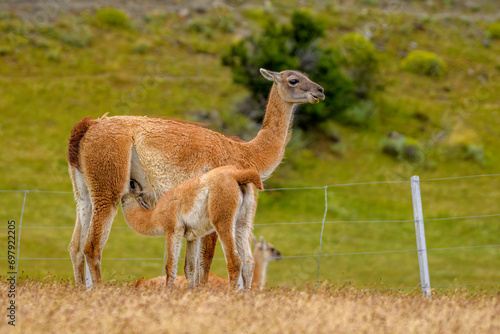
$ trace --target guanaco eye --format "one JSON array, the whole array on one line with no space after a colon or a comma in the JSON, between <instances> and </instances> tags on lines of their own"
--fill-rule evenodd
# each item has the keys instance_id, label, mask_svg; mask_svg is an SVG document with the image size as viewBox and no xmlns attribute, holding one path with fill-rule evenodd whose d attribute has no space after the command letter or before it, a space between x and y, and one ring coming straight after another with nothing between
<instances>
[{"instance_id":1,"label":"guanaco eye","mask_svg":"<svg viewBox=\"0 0 500 334\"><path fill-rule=\"evenodd\" d=\"M135 183L136 182L130 181L130 187L131 189L135 189L136 188Z\"/></svg>"},{"instance_id":2,"label":"guanaco eye","mask_svg":"<svg viewBox=\"0 0 500 334\"><path fill-rule=\"evenodd\" d=\"M290 80L289 81L290 85L294 86L295 85L299 82L297 79L292 79Z\"/></svg>"}]
</instances>

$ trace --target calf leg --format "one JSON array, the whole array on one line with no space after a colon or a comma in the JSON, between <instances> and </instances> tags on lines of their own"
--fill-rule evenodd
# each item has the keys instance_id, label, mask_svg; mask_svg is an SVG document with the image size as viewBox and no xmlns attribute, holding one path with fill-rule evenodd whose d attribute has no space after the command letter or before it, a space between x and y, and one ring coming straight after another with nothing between
<instances>
[{"instance_id":1,"label":"calf leg","mask_svg":"<svg viewBox=\"0 0 500 334\"><path fill-rule=\"evenodd\" d=\"M180 252L182 244L182 240L184 233L183 229L167 231L167 249L168 253L167 258L165 270L166 270L166 288L173 288L177 272L177 265Z\"/></svg>"},{"instance_id":2,"label":"calf leg","mask_svg":"<svg viewBox=\"0 0 500 334\"><path fill-rule=\"evenodd\" d=\"M199 257L198 259L200 248L200 238L193 240L186 240L186 252L184 270L186 278L188 282L188 287L191 288L199 284L199 276L198 272L199 268Z\"/></svg>"},{"instance_id":3,"label":"calf leg","mask_svg":"<svg viewBox=\"0 0 500 334\"><path fill-rule=\"evenodd\" d=\"M235 241L233 233L235 210L232 210L226 206L221 208L220 212L215 213L212 222L221 242L226 261L229 280L232 287L237 287L241 268L241 261L236 249Z\"/></svg>"},{"instance_id":4,"label":"calf leg","mask_svg":"<svg viewBox=\"0 0 500 334\"><path fill-rule=\"evenodd\" d=\"M235 240L237 249L242 261L242 267L241 271L243 282L243 286L245 290L250 290L255 262L254 261L251 245L253 226L257 203L256 199L257 195L252 185L247 184L242 195L243 199L237 216L235 228Z\"/></svg>"},{"instance_id":5,"label":"calf leg","mask_svg":"<svg viewBox=\"0 0 500 334\"><path fill-rule=\"evenodd\" d=\"M199 279L200 284L206 284L208 281L211 266L215 251L218 238L217 232L214 232L201 238L201 244L199 254L199 266L198 273Z\"/></svg>"}]
</instances>

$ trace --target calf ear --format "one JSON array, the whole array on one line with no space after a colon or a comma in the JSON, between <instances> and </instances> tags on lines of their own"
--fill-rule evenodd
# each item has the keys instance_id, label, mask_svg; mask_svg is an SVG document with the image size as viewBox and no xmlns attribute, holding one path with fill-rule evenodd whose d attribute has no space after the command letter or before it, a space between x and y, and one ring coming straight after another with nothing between
<instances>
[{"instance_id":1,"label":"calf ear","mask_svg":"<svg viewBox=\"0 0 500 334\"><path fill-rule=\"evenodd\" d=\"M258 241L262 244L261 245L262 250L266 250L267 248L267 242L266 244L265 240L263 236L260 236L260 240Z\"/></svg>"},{"instance_id":2,"label":"calf ear","mask_svg":"<svg viewBox=\"0 0 500 334\"><path fill-rule=\"evenodd\" d=\"M280 80L280 76L279 72L275 72L260 68L260 72L264 77L265 78L271 81L277 82Z\"/></svg>"}]
</instances>

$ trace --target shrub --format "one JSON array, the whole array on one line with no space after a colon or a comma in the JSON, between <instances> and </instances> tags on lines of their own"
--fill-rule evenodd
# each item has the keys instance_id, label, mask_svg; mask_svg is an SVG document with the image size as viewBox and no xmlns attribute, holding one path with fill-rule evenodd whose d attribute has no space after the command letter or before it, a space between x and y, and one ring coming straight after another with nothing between
<instances>
[{"instance_id":1,"label":"shrub","mask_svg":"<svg viewBox=\"0 0 500 334\"><path fill-rule=\"evenodd\" d=\"M144 14L143 18L146 23L151 25L160 26L166 23L168 19L169 16L164 12L158 11L152 11L154 12Z\"/></svg>"},{"instance_id":2,"label":"shrub","mask_svg":"<svg viewBox=\"0 0 500 334\"><path fill-rule=\"evenodd\" d=\"M339 44L340 51L342 55L342 60L348 71L350 77L356 85L356 92L359 98L367 98L374 86L375 82L375 75L378 71L379 64L376 55L376 50L374 46L369 40L359 33L350 33L345 35L340 39Z\"/></svg>"},{"instance_id":3,"label":"shrub","mask_svg":"<svg viewBox=\"0 0 500 334\"><path fill-rule=\"evenodd\" d=\"M0 20L4 20L13 18L13 16L10 12L6 11L0 11Z\"/></svg>"},{"instance_id":4,"label":"shrub","mask_svg":"<svg viewBox=\"0 0 500 334\"><path fill-rule=\"evenodd\" d=\"M268 8L253 7L249 7L247 8L242 8L241 13L244 18L248 20L264 26L273 18L272 14L266 9Z\"/></svg>"},{"instance_id":5,"label":"shrub","mask_svg":"<svg viewBox=\"0 0 500 334\"><path fill-rule=\"evenodd\" d=\"M93 35L90 29L84 25L79 26L75 26L68 31L58 31L57 36L61 41L74 47L86 47L92 44L93 40Z\"/></svg>"},{"instance_id":6,"label":"shrub","mask_svg":"<svg viewBox=\"0 0 500 334\"><path fill-rule=\"evenodd\" d=\"M488 33L490 38L493 39L500 39L500 22L496 22L498 23L493 23L488 25L487 30Z\"/></svg>"},{"instance_id":7,"label":"shrub","mask_svg":"<svg viewBox=\"0 0 500 334\"><path fill-rule=\"evenodd\" d=\"M106 25L118 27L123 27L127 25L128 21L127 15L124 12L114 8L102 8L97 11L97 17L98 21Z\"/></svg>"},{"instance_id":8,"label":"shrub","mask_svg":"<svg viewBox=\"0 0 500 334\"><path fill-rule=\"evenodd\" d=\"M279 26L273 21L269 21L265 26L262 35L251 36L235 44L231 45L229 50L222 58L223 64L231 68L234 82L246 85L251 93L251 99L255 102L246 104L258 106L258 110L245 110L248 116L258 121L263 116L267 97L270 87L269 81L262 77L259 72L260 67L275 71L280 71L288 69L297 69L308 73L316 82L324 87L326 97L324 102L313 106L308 104L303 105L296 115L296 124L298 128L322 130L319 125L329 119L338 118L339 113L351 106L355 100L355 85L351 80L342 74L340 67L340 53L335 50L318 46L318 41L324 34L324 25L306 12L296 11L292 16L290 25Z\"/></svg>"},{"instance_id":9,"label":"shrub","mask_svg":"<svg viewBox=\"0 0 500 334\"><path fill-rule=\"evenodd\" d=\"M144 54L150 49L150 45L148 42L142 41L140 41L138 42L132 46L131 51L133 53L140 54Z\"/></svg>"},{"instance_id":10,"label":"shrub","mask_svg":"<svg viewBox=\"0 0 500 334\"><path fill-rule=\"evenodd\" d=\"M332 120L327 120L320 125L323 132L327 138L336 143L340 142L341 140L341 136L339 128Z\"/></svg>"},{"instance_id":11,"label":"shrub","mask_svg":"<svg viewBox=\"0 0 500 334\"><path fill-rule=\"evenodd\" d=\"M214 30L213 29L208 23L206 20L193 20L189 26L189 31L195 33L204 35L205 38L212 39L214 34Z\"/></svg>"},{"instance_id":12,"label":"shrub","mask_svg":"<svg viewBox=\"0 0 500 334\"><path fill-rule=\"evenodd\" d=\"M485 160L485 155L483 146L481 143L479 134L475 130L462 127L456 127L451 132L446 139L445 143L448 147L448 154L451 158L465 160L471 160L483 164Z\"/></svg>"},{"instance_id":13,"label":"shrub","mask_svg":"<svg viewBox=\"0 0 500 334\"><path fill-rule=\"evenodd\" d=\"M431 52L420 50L416 50L411 52L405 57L401 63L402 69L411 72L418 74L425 75L433 77L440 77L445 75L447 70L447 66L445 62L442 58L435 54Z\"/></svg>"},{"instance_id":14,"label":"shrub","mask_svg":"<svg viewBox=\"0 0 500 334\"><path fill-rule=\"evenodd\" d=\"M481 165L485 165L485 154L483 145L480 144L466 143L459 145L447 148L446 152L446 156L450 159L462 160L475 162Z\"/></svg>"},{"instance_id":15,"label":"shrub","mask_svg":"<svg viewBox=\"0 0 500 334\"><path fill-rule=\"evenodd\" d=\"M472 144L468 144L463 147L463 155L466 160L471 160L477 162L481 164L484 164L485 158L484 147L481 145Z\"/></svg>"},{"instance_id":16,"label":"shrub","mask_svg":"<svg viewBox=\"0 0 500 334\"><path fill-rule=\"evenodd\" d=\"M421 147L415 139L408 138L395 132L390 132L381 142L382 152L399 160L406 160L410 162L418 163L423 161L425 157L424 153Z\"/></svg>"},{"instance_id":17,"label":"shrub","mask_svg":"<svg viewBox=\"0 0 500 334\"><path fill-rule=\"evenodd\" d=\"M215 7L207 16L208 24L215 29L219 30L225 33L231 33L235 31L236 21L232 12L232 11L227 8L221 7Z\"/></svg>"},{"instance_id":18,"label":"shrub","mask_svg":"<svg viewBox=\"0 0 500 334\"><path fill-rule=\"evenodd\" d=\"M235 26L235 20L231 12L226 11L221 8L216 8L210 13L206 14L202 17L191 20L190 24L188 28L190 32L194 32L205 35L204 36L209 39L212 39L216 31L220 31L224 33L230 33L234 32Z\"/></svg>"},{"instance_id":19,"label":"shrub","mask_svg":"<svg viewBox=\"0 0 500 334\"><path fill-rule=\"evenodd\" d=\"M42 36L34 36L31 40L32 43L35 47L43 49L47 49L51 47L53 43L52 41Z\"/></svg>"},{"instance_id":20,"label":"shrub","mask_svg":"<svg viewBox=\"0 0 500 334\"><path fill-rule=\"evenodd\" d=\"M344 112L341 119L344 124L362 127L369 127L375 117L377 113L377 109L374 103L370 100L364 100L350 107L346 110Z\"/></svg>"},{"instance_id":21,"label":"shrub","mask_svg":"<svg viewBox=\"0 0 500 334\"><path fill-rule=\"evenodd\" d=\"M51 39L56 39L74 47L86 47L92 44L94 37L90 28L83 22L74 20L72 21L59 21L56 25L46 26L40 29L41 35L42 35ZM44 48L49 48L55 46L50 41L41 36L37 37L36 34L33 42L34 44Z\"/></svg>"},{"instance_id":22,"label":"shrub","mask_svg":"<svg viewBox=\"0 0 500 334\"><path fill-rule=\"evenodd\" d=\"M0 45L0 57L2 56L6 56L14 52L11 46L7 45Z\"/></svg>"},{"instance_id":23,"label":"shrub","mask_svg":"<svg viewBox=\"0 0 500 334\"><path fill-rule=\"evenodd\" d=\"M47 58L49 61L56 62L60 62L61 60L61 50L59 49L49 49L46 53Z\"/></svg>"}]
</instances>

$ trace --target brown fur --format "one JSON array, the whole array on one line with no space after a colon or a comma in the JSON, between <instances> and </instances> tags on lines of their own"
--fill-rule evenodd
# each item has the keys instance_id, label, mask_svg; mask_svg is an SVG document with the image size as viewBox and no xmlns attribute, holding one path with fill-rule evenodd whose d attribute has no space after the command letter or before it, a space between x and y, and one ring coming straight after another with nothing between
<instances>
[{"instance_id":1,"label":"brown fur","mask_svg":"<svg viewBox=\"0 0 500 334\"><path fill-rule=\"evenodd\" d=\"M197 269L195 263L199 253L192 254L192 246L203 236L215 230L220 238L226 256L227 268L230 282L235 286L241 271L246 289L250 288L253 269L253 260L248 242L253 225L253 218L256 207L256 202L254 196L246 186L253 184L262 187L260 176L256 171L248 170L239 170L232 166L224 166L212 170L191 180L179 184L167 192L162 196L153 210L145 210L137 200L142 191L140 184L130 188L131 193L124 196L122 200L123 212L127 222L135 231L148 236L155 236L166 234L168 254L166 268L167 286L172 286L176 277L177 267L177 259L179 255L181 238L185 237L188 243L186 252L185 271L193 287L197 282Z\"/></svg>"},{"instance_id":2,"label":"brown fur","mask_svg":"<svg viewBox=\"0 0 500 334\"><path fill-rule=\"evenodd\" d=\"M208 124L201 122L192 121L175 118L161 118L163 119L172 121L184 124L187 124L203 128L207 128L208 126Z\"/></svg>"},{"instance_id":3,"label":"brown fur","mask_svg":"<svg viewBox=\"0 0 500 334\"><path fill-rule=\"evenodd\" d=\"M78 157L80 142L90 126L95 122L91 117L91 116L87 116L81 120L75 125L71 131L71 133L68 145L68 161L70 165L80 170L80 165Z\"/></svg>"},{"instance_id":4,"label":"brown fur","mask_svg":"<svg viewBox=\"0 0 500 334\"><path fill-rule=\"evenodd\" d=\"M264 189L263 186L260 176L256 170L250 169L246 169L248 170L236 170L232 172L232 175L236 182L241 185L245 185L250 183L254 185L257 189L262 190Z\"/></svg>"},{"instance_id":5,"label":"brown fur","mask_svg":"<svg viewBox=\"0 0 500 334\"><path fill-rule=\"evenodd\" d=\"M176 118L170 118L166 119L168 120L184 124L187 124L203 128L207 128L208 126L208 124L200 122L192 121L185 120ZM230 136L225 134L221 134L223 135L227 138L237 142L244 142L242 139L236 136Z\"/></svg>"},{"instance_id":6,"label":"brown fur","mask_svg":"<svg viewBox=\"0 0 500 334\"><path fill-rule=\"evenodd\" d=\"M144 185L144 201L152 207L163 194L176 185L217 167L231 165L241 169L256 169L263 180L268 178L281 161L290 130L294 103L315 103L324 98L323 89L299 72L294 71L272 72L262 70L263 75L274 82L270 93L262 128L254 139L248 142L233 140L224 135L198 126L166 120L132 116L105 117L91 122L87 121L86 133L75 141L68 158L78 212L70 248L77 284L83 284L81 270L84 258L89 265L90 273L95 284L101 283L100 272L100 258L116 212L116 205L127 191L128 182L132 177ZM218 238L213 235L204 237L200 251L204 273L203 281L208 279L209 265ZM297 78L301 81L296 85L290 85L290 78ZM81 128L77 124L73 133L82 133Z\"/></svg>"}]
</instances>

